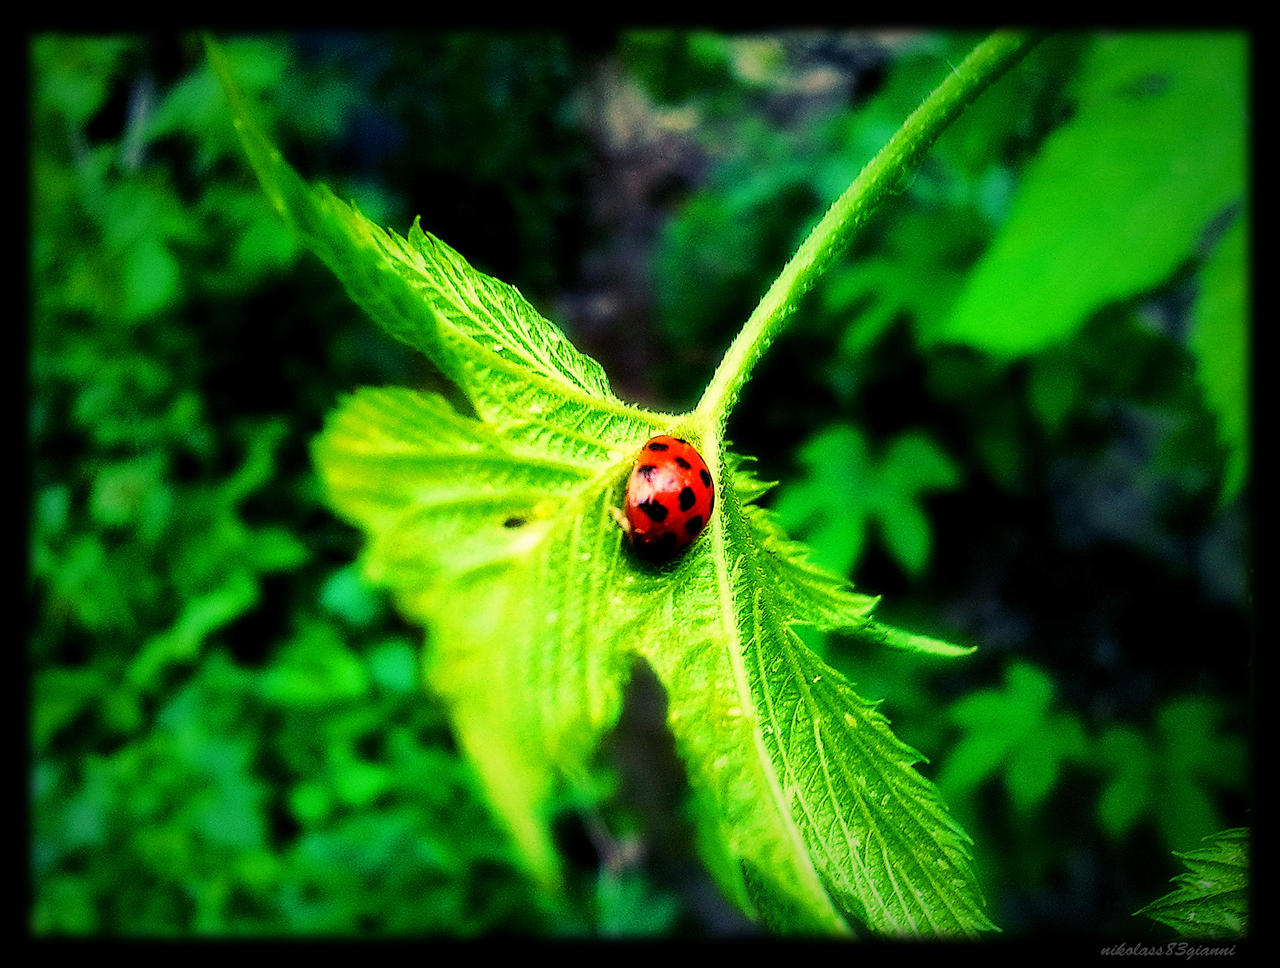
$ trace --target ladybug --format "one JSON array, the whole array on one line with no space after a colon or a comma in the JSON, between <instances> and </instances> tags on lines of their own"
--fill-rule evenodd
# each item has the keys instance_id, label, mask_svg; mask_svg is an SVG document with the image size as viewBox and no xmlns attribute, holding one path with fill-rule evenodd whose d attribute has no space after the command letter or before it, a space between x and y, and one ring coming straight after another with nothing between
<instances>
[{"instance_id":1,"label":"ladybug","mask_svg":"<svg viewBox=\"0 0 1280 968\"><path fill-rule=\"evenodd\" d=\"M702 531L710 517L714 504L714 482L705 462L694 447L683 439L661 434L649 440L636 458L626 491L625 521L619 515L619 523L628 535L633 549L654 560L667 561L687 547Z\"/></svg>"}]
</instances>

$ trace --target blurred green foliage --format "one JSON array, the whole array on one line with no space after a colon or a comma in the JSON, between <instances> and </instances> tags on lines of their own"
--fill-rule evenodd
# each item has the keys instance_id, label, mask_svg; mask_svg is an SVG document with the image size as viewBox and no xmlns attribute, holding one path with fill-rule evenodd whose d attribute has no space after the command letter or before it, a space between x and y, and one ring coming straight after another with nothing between
<instances>
[{"instance_id":1,"label":"blurred green foliage","mask_svg":"<svg viewBox=\"0 0 1280 968\"><path fill-rule=\"evenodd\" d=\"M1045 800L1057 782L1063 765L1086 756L1086 739L1080 722L1073 714L1052 709L1053 682L1047 674L1036 668L1019 662L1005 669L1006 688L977 690L956 701L948 710L948 717L963 733L950 751L938 778L939 786L951 797L962 800L971 798L973 789L992 774L1002 775L1013 810L1028 811Z\"/></svg>"},{"instance_id":2,"label":"blurred green foliage","mask_svg":"<svg viewBox=\"0 0 1280 968\"><path fill-rule=\"evenodd\" d=\"M299 248L246 171L223 98L196 38L38 36L31 40L31 258L29 655L31 670L31 930L38 934L178 935L480 932L499 929L555 932L585 916L534 897L476 792L473 777L419 683L420 642L357 577L354 536L335 525L318 502L306 447L337 390L357 383L420 379L413 364L376 340L338 292L298 288ZM371 79L306 53L307 43L283 39L230 40L226 48L241 77L293 148L320 160L349 134ZM529 146L514 128L469 128L508 106L523 41L515 40L496 71L475 66L468 102L430 101L499 179ZM335 185L377 218L398 202L357 170ZM519 100L529 112L552 114L557 97L553 73L545 97ZM478 40L434 41L465 65ZM548 223L533 207L522 223L536 247ZM546 154L549 185L566 161Z\"/></svg>"},{"instance_id":3,"label":"blurred green foliage","mask_svg":"<svg viewBox=\"0 0 1280 968\"><path fill-rule=\"evenodd\" d=\"M1233 727L1230 707L1221 699L1199 695L1181 695L1165 701L1156 710L1151 727L1109 726L1097 740L1092 759L1107 776L1096 807L1099 821L1107 835L1117 839L1130 832L1142 820L1151 819L1166 845L1184 847L1225 826L1218 803L1221 792L1238 792L1248 767L1248 752L1243 738Z\"/></svg>"},{"instance_id":4,"label":"blurred green foliage","mask_svg":"<svg viewBox=\"0 0 1280 968\"><path fill-rule=\"evenodd\" d=\"M872 455L863 436L852 426L832 425L806 441L797 454L807 471L807 479L790 483L776 505L780 521L791 533L806 532L815 560L839 574L847 574L859 557L872 520L878 524L882 542L902 569L914 574L922 570L928 560L930 535L928 520L916 497L922 493L953 488L959 483L959 470L928 436L918 431L893 438L882 455Z\"/></svg>"},{"instance_id":5,"label":"blurred green foliage","mask_svg":"<svg viewBox=\"0 0 1280 968\"><path fill-rule=\"evenodd\" d=\"M1250 790L1243 739L1249 627L1245 555L1250 469L1245 43L1234 35L1139 35L1051 37L968 111L814 293L750 385L729 435L778 480L777 509L820 558L897 605L902 623L982 646L960 673L815 641L868 695L884 696L897 733L930 756L951 808L974 836L997 922L1010 932L1050 927L1134 930L1128 915L1162 892L1174 870L1168 854L1245 818ZM196 38L48 36L30 40L29 668L31 930L39 934L643 933L716 922L635 870L604 867L568 907L538 896L517 871L418 675L421 639L358 580L356 539L319 505L306 447L338 392L360 384L423 383L433 377L386 342L296 245L251 179ZM549 302L574 285L595 244L583 213L592 155L582 94L600 57L613 57L658 110L683 111L684 181L647 201L662 215L653 250L634 254L654 281L653 340L663 349L643 379L672 406L693 402L724 347L812 222L975 38L944 34L850 40L642 30L580 46L545 34L249 38L224 45L287 155L375 218L403 229L414 215L486 270Z\"/></svg>"}]
</instances>

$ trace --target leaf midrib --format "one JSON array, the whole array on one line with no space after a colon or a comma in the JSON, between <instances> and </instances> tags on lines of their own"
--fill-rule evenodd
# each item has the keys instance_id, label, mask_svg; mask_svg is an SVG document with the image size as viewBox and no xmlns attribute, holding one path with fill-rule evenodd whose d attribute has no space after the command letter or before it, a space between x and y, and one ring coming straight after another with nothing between
<instances>
[{"instance_id":1,"label":"leaf midrib","mask_svg":"<svg viewBox=\"0 0 1280 968\"><path fill-rule=\"evenodd\" d=\"M848 931L847 926L835 909L809 854L803 835L792 815L788 799L776 773L765 742L758 717L752 716L751 731L755 760L766 781L776 816L783 826L797 870L806 872L807 894L825 901L825 912L839 930ZM715 568L721 623L724 630L739 708L745 710L756 710L756 701L752 694L746 666L745 652L737 620L738 600L734 592L728 559L726 514L723 509L712 531L713 542L712 557ZM719 465L718 445L713 442L706 448L714 467ZM769 706L768 717L771 727L776 731L778 727L774 709ZM759 615L753 598L752 623L758 628Z\"/></svg>"}]
</instances>

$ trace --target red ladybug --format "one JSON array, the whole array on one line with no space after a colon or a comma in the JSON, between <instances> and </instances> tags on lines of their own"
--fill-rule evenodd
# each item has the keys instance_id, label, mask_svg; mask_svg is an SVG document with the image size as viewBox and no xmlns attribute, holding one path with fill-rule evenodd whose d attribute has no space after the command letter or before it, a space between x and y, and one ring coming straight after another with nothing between
<instances>
[{"instance_id":1,"label":"red ladybug","mask_svg":"<svg viewBox=\"0 0 1280 968\"><path fill-rule=\"evenodd\" d=\"M661 434L646 443L637 457L627 486L624 530L628 533L632 547L647 557L661 561L669 560L689 545L705 527L714 507L714 485L712 476L699 452L685 440Z\"/></svg>"}]
</instances>

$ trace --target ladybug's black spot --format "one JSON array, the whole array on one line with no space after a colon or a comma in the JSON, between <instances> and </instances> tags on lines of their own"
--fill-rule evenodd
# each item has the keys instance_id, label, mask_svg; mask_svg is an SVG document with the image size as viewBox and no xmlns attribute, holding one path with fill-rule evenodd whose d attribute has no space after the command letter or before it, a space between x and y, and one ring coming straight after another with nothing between
<instances>
[{"instance_id":1,"label":"ladybug's black spot","mask_svg":"<svg viewBox=\"0 0 1280 968\"><path fill-rule=\"evenodd\" d=\"M676 550L677 538L675 532L666 532L653 546L653 550L656 555L662 557L668 557Z\"/></svg>"},{"instance_id":2,"label":"ladybug's black spot","mask_svg":"<svg viewBox=\"0 0 1280 968\"><path fill-rule=\"evenodd\" d=\"M701 530L703 526L703 518L699 515L694 515L685 523L685 529L690 536L696 536Z\"/></svg>"},{"instance_id":3,"label":"ladybug's black spot","mask_svg":"<svg viewBox=\"0 0 1280 968\"><path fill-rule=\"evenodd\" d=\"M665 520L668 514L668 509L660 502L651 498L637 504L637 506L651 521L661 522Z\"/></svg>"},{"instance_id":4,"label":"ladybug's black spot","mask_svg":"<svg viewBox=\"0 0 1280 968\"><path fill-rule=\"evenodd\" d=\"M692 488L685 486L678 495L678 503L681 511L687 511L694 505L696 498Z\"/></svg>"},{"instance_id":5,"label":"ladybug's black spot","mask_svg":"<svg viewBox=\"0 0 1280 968\"><path fill-rule=\"evenodd\" d=\"M699 471L701 480L705 486L710 487L712 483L712 479L709 472L705 467Z\"/></svg>"},{"instance_id":6,"label":"ladybug's black spot","mask_svg":"<svg viewBox=\"0 0 1280 968\"><path fill-rule=\"evenodd\" d=\"M657 451L666 451L670 448L668 444L661 442L651 442L647 445L647 449Z\"/></svg>"},{"instance_id":7,"label":"ladybug's black spot","mask_svg":"<svg viewBox=\"0 0 1280 968\"><path fill-rule=\"evenodd\" d=\"M647 481L651 479L653 475L657 470L657 466L650 464L638 466L636 472Z\"/></svg>"},{"instance_id":8,"label":"ladybug's black spot","mask_svg":"<svg viewBox=\"0 0 1280 968\"><path fill-rule=\"evenodd\" d=\"M686 470L690 470L692 465L683 457L676 455L675 461L677 465Z\"/></svg>"},{"instance_id":9,"label":"ladybug's black spot","mask_svg":"<svg viewBox=\"0 0 1280 968\"><path fill-rule=\"evenodd\" d=\"M504 528L515 528L522 527L526 522L525 518L518 516L510 516L503 523Z\"/></svg>"},{"instance_id":10,"label":"ladybug's black spot","mask_svg":"<svg viewBox=\"0 0 1280 968\"><path fill-rule=\"evenodd\" d=\"M688 441L682 438L674 438L681 444L688 445Z\"/></svg>"}]
</instances>

